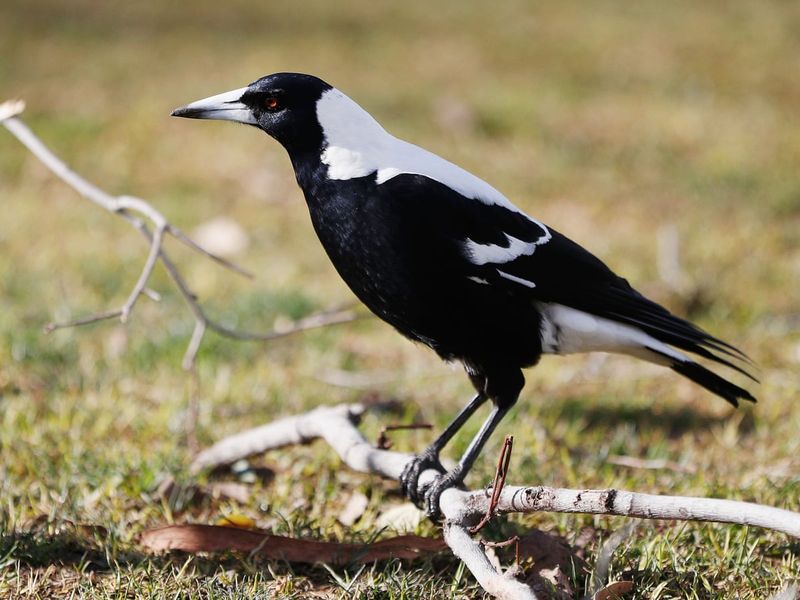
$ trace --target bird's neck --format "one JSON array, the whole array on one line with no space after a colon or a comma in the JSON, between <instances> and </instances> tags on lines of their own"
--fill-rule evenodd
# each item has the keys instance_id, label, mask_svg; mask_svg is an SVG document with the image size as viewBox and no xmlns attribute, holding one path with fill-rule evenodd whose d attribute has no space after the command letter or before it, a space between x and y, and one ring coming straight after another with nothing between
<instances>
[{"instance_id":1,"label":"bird's neck","mask_svg":"<svg viewBox=\"0 0 800 600\"><path fill-rule=\"evenodd\" d=\"M327 166L323 164L320 158L322 150L318 148L314 150L289 152L298 185L303 191L307 199L315 194L328 179L327 172Z\"/></svg>"}]
</instances>

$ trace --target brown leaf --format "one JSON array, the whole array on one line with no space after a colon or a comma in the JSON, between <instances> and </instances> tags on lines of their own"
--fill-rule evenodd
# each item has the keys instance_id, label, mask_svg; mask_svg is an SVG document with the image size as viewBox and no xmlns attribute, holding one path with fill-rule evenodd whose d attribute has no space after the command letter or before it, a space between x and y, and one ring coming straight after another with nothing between
<instances>
[{"instance_id":1,"label":"brown leaf","mask_svg":"<svg viewBox=\"0 0 800 600\"><path fill-rule=\"evenodd\" d=\"M382 540L369 544L329 542L276 536L258 530L247 530L231 527L193 524L169 526L148 530L140 536L139 543L147 549L153 551L179 550L187 552L211 552L226 551L255 552L260 556L268 559L299 563L327 563L331 564L366 563L392 558L411 559L443 550L446 546L443 540L407 535Z\"/></svg>"},{"instance_id":2,"label":"brown leaf","mask_svg":"<svg viewBox=\"0 0 800 600\"><path fill-rule=\"evenodd\" d=\"M524 566L527 561L533 561L533 566L527 569L526 581L541 595L560 599L573 598L575 594L566 575L574 570L576 565L579 570L584 564L583 560L576 555L574 550L561 536L537 530L532 530L519 538L519 550L520 562Z\"/></svg>"},{"instance_id":3,"label":"brown leaf","mask_svg":"<svg viewBox=\"0 0 800 600\"><path fill-rule=\"evenodd\" d=\"M571 572L573 563L583 567L583 561L576 556L573 549L564 538L555 534L536 530L532 530L520 537L519 546L520 559L522 563L527 559L532 559L536 566L537 570L554 568L559 565L564 572Z\"/></svg>"},{"instance_id":4,"label":"brown leaf","mask_svg":"<svg viewBox=\"0 0 800 600\"><path fill-rule=\"evenodd\" d=\"M624 594L626 594L632 591L634 587L634 583L631 581L617 581L610 583L598 591L593 595L592 600L620 600Z\"/></svg>"}]
</instances>

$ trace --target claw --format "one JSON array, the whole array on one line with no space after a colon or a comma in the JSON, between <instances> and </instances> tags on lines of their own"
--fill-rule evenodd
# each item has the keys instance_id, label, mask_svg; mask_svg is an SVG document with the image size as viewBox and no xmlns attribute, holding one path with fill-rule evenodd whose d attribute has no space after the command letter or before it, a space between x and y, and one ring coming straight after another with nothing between
<instances>
[{"instance_id":1,"label":"claw","mask_svg":"<svg viewBox=\"0 0 800 600\"><path fill-rule=\"evenodd\" d=\"M464 477L460 469L456 468L437 477L435 481L424 490L424 509L426 514L431 520L436 521L441 517L439 502L441 494L447 489L461 485Z\"/></svg>"},{"instance_id":2,"label":"claw","mask_svg":"<svg viewBox=\"0 0 800 600\"><path fill-rule=\"evenodd\" d=\"M437 454L426 450L408 462L399 478L403 494L416 505L421 508L425 498L419 492L419 478L422 472L428 469L434 469L442 473L446 472L439 460Z\"/></svg>"}]
</instances>

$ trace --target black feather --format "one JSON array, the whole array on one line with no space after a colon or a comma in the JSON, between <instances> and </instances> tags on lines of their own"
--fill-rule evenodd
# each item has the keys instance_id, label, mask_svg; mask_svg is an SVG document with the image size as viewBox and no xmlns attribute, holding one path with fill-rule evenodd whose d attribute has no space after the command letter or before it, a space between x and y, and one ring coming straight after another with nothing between
<instances>
[{"instance_id":1,"label":"black feather","mask_svg":"<svg viewBox=\"0 0 800 600\"><path fill-rule=\"evenodd\" d=\"M757 399L746 390L728 381L706 368L694 362L689 361L687 362L676 362L670 367L676 372L686 377L725 399L734 406L738 408L738 399L744 399L755 403Z\"/></svg>"}]
</instances>

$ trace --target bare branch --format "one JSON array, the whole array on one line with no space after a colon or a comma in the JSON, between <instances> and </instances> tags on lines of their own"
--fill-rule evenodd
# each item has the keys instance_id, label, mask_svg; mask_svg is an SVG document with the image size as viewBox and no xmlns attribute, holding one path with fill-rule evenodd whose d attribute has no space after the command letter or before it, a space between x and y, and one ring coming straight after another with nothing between
<instances>
[{"instance_id":1,"label":"bare branch","mask_svg":"<svg viewBox=\"0 0 800 600\"><path fill-rule=\"evenodd\" d=\"M174 237L190 248L204 255L223 266L244 276L251 279L253 278L252 273L238 265L220 256L210 252L205 249L175 226L168 224L166 226L168 232Z\"/></svg>"},{"instance_id":2,"label":"bare branch","mask_svg":"<svg viewBox=\"0 0 800 600\"><path fill-rule=\"evenodd\" d=\"M193 250L207 257L228 269L247 277L253 277L248 271L232 262L205 249L168 221L165 216L143 199L129 195L113 196L88 181L72 170L42 143L40 139L17 117L24 109L23 101L11 101L0 104L0 122L51 171L86 199L106 210L120 216L141 233L148 243L149 252L141 273L123 305L119 308L99 312L73 320L45 325L45 332L84 325L118 317L123 324L128 320L139 298L144 295L157 300L160 296L146 287L158 262L164 266L195 319L195 326L183 360L183 367L188 370L192 368L205 334L209 329L223 336L240 340L272 340L311 329L349 322L362 317L349 308L317 313L264 333L234 330L219 323L209 317L164 248L164 238L168 234Z\"/></svg>"},{"instance_id":3,"label":"bare branch","mask_svg":"<svg viewBox=\"0 0 800 600\"><path fill-rule=\"evenodd\" d=\"M493 488L474 491L446 490L440 498L440 509L445 516L444 537L454 554L463 560L482 587L494 597L509 599L535 599L536 595L530 587L514 578L514 568L501 573L490 561L481 542L470 534L470 528L490 513L516 513L557 512L623 516L644 519L685 520L751 525L778 531L800 539L800 514L785 510L747 502L691 497L653 495L614 489L598 490L563 489L540 486L513 487L501 485L508 450L499 463L496 494ZM397 480L412 456L371 446L355 427L368 406L359 404L317 408L305 414L289 417L224 439L198 455L192 465L194 471L231 463L251 455L290 445L307 443L316 438L323 438L351 469ZM427 469L420 477L420 488L427 486L439 473Z\"/></svg>"},{"instance_id":4,"label":"bare branch","mask_svg":"<svg viewBox=\"0 0 800 600\"><path fill-rule=\"evenodd\" d=\"M100 312L70 321L60 322L52 322L45 325L44 330L47 334L58 329L76 327L94 323L99 321L122 317L122 309L114 309L111 310Z\"/></svg>"},{"instance_id":5,"label":"bare branch","mask_svg":"<svg viewBox=\"0 0 800 600\"><path fill-rule=\"evenodd\" d=\"M150 251L141 274L127 300L121 310L120 320L125 324L137 300L143 292L156 264L161 248L165 227L159 225L155 230L151 243Z\"/></svg>"}]
</instances>

